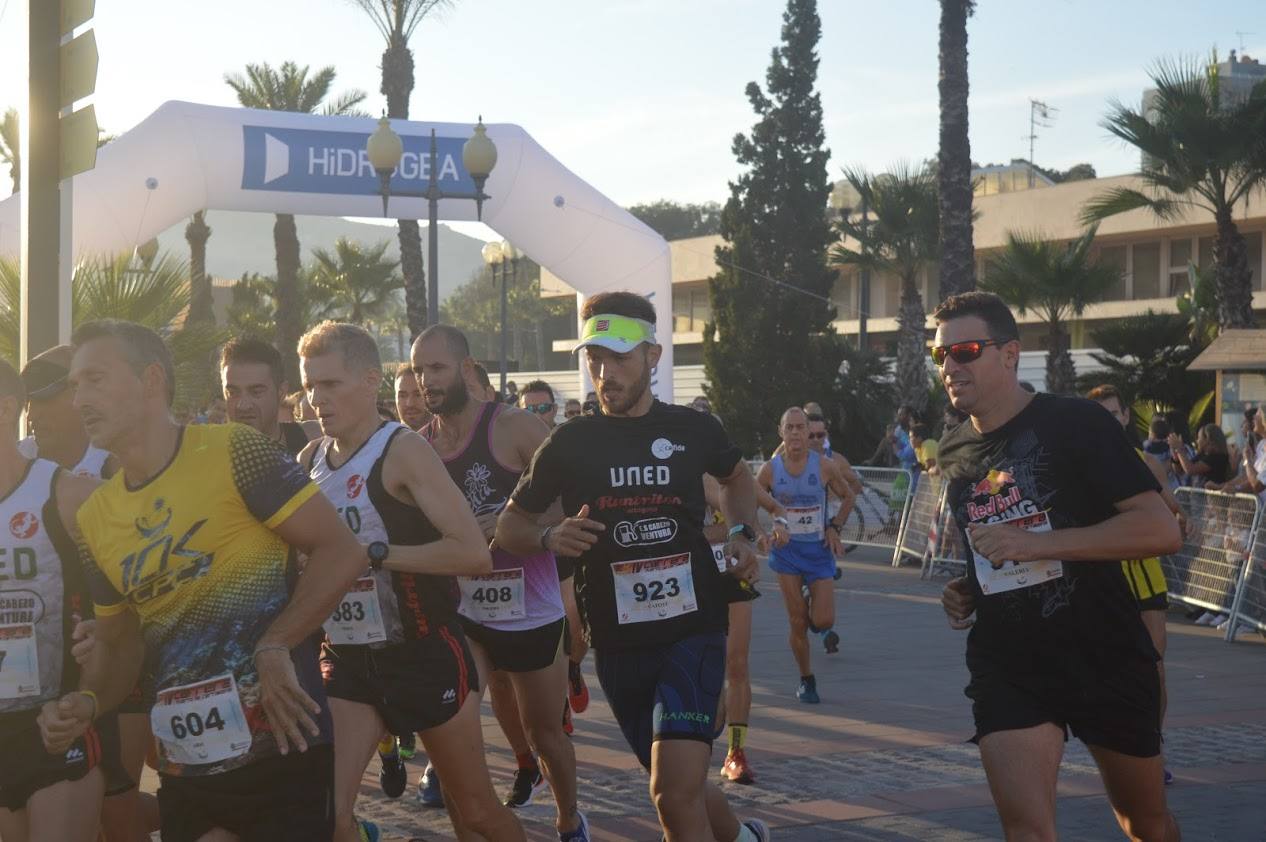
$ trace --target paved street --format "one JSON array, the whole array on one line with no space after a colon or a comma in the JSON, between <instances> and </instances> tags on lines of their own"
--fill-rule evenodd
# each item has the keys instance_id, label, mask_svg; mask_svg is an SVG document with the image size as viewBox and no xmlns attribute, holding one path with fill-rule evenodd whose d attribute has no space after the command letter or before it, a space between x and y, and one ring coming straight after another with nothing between
<instances>
[{"instance_id":1,"label":"paved street","mask_svg":"<svg viewBox=\"0 0 1266 842\"><path fill-rule=\"evenodd\" d=\"M785 642L785 620L775 587L757 602L752 662L754 697L749 756L760 779L755 787L726 786L741 814L759 816L774 826L776 840L976 841L1001 839L976 751L964 741L972 734L960 635L947 629L937 598L942 584L919 581L917 570L884 567L881 552L863 550L853 556L835 590L843 644L838 656L814 655L822 704L813 708L794 701L796 671ZM1212 630L1194 627L1174 611L1170 617L1168 758L1177 780L1168 793L1187 840L1266 841L1266 644L1256 635L1229 646ZM582 807L589 815L598 840L654 840L659 838L643 776L628 752L590 670L591 708L576 720L575 742L580 766ZM1059 823L1061 838L1081 842L1121 839L1087 751L1075 741L1069 744L1060 781ZM376 760L362 790L361 813L380 822L389 840L452 838L444 812L418 808L410 792L397 802L387 801L378 790ZM498 792L506 791L514 763L494 720L485 708L485 734ZM547 789L521 815L532 839L555 839Z\"/></svg>"}]
</instances>

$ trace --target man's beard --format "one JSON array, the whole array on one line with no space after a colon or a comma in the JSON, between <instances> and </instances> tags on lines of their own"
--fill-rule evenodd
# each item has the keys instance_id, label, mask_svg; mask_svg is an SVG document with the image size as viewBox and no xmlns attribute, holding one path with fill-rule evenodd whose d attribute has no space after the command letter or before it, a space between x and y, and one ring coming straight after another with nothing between
<instances>
[{"instance_id":1,"label":"man's beard","mask_svg":"<svg viewBox=\"0 0 1266 842\"><path fill-rule=\"evenodd\" d=\"M648 365L640 379L630 386L612 394L610 398L600 388L598 397L604 414L620 414L626 412L640 401L650 386L650 369Z\"/></svg>"},{"instance_id":2,"label":"man's beard","mask_svg":"<svg viewBox=\"0 0 1266 842\"><path fill-rule=\"evenodd\" d=\"M454 384L442 391L442 399L438 406L432 407L428 401L427 408L432 414L442 416L452 416L462 411L470 400L470 394L465 383L460 377L455 380Z\"/></svg>"}]
</instances>

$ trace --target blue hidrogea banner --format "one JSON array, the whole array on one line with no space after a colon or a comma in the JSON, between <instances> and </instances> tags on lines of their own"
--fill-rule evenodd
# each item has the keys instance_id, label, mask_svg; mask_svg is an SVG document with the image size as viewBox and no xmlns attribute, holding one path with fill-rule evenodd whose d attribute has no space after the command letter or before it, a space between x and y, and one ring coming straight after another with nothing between
<instances>
[{"instance_id":1,"label":"blue hidrogea banner","mask_svg":"<svg viewBox=\"0 0 1266 842\"><path fill-rule=\"evenodd\" d=\"M248 190L355 195L377 195L380 191L378 177L369 161L366 149L368 133L269 127L245 125L243 129L244 150L242 188ZM430 136L402 135L404 154L390 182L393 190L417 193L426 190L430 176ZM462 165L461 151L465 138L437 137L437 165L439 186L447 192L474 192L474 183Z\"/></svg>"}]
</instances>

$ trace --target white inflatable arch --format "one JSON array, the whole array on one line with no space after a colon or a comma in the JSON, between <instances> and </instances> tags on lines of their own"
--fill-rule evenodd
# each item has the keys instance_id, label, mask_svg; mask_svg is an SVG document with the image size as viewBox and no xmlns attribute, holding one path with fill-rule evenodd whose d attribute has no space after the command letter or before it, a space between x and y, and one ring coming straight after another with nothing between
<instances>
[{"instance_id":1,"label":"white inflatable arch","mask_svg":"<svg viewBox=\"0 0 1266 842\"><path fill-rule=\"evenodd\" d=\"M96 168L73 178L73 226L75 256L129 250L201 209L320 215L374 217L383 214L377 179L364 150L376 120L220 107L172 101L99 151ZM585 296L608 290L630 289L649 297L656 309L659 338L664 350L652 387L661 401L672 402L672 303L669 248L663 238L563 166L517 125L493 124L486 128L498 151L498 161L485 187L483 222ZM462 166L460 150L473 129L470 125L395 120L392 126L404 141L405 155L393 178L394 188L421 193L429 176L429 134L437 130L440 185L447 190L473 191L473 183ZM18 196L0 202L0 253L16 255L20 249ZM426 218L427 208L423 199L391 198L391 218ZM475 220L473 200L441 201L438 215L445 220Z\"/></svg>"}]
</instances>

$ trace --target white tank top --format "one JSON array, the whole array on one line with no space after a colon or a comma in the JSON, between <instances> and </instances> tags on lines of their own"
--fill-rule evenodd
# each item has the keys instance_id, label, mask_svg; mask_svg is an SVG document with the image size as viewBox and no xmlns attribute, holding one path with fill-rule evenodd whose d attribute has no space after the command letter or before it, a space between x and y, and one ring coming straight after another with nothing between
<instances>
[{"instance_id":1,"label":"white tank top","mask_svg":"<svg viewBox=\"0 0 1266 842\"><path fill-rule=\"evenodd\" d=\"M82 458L73 468L69 469L74 475L101 479L104 466L110 455L109 452L98 448L89 443ZM38 444L33 436L28 436L20 441L18 445L19 452L27 459L39 459Z\"/></svg>"},{"instance_id":2,"label":"white tank top","mask_svg":"<svg viewBox=\"0 0 1266 842\"><path fill-rule=\"evenodd\" d=\"M32 461L22 482L0 502L0 659L0 714L30 710L61 695L65 654L66 613L74 608L66 605L68 590L61 557L46 524L46 505L53 497L53 482L59 467L50 460Z\"/></svg>"}]
</instances>

